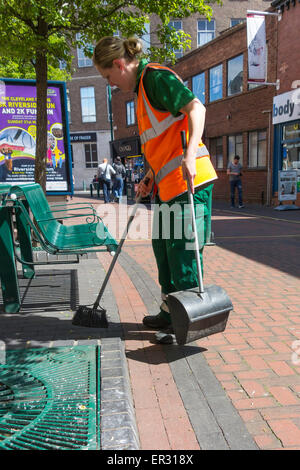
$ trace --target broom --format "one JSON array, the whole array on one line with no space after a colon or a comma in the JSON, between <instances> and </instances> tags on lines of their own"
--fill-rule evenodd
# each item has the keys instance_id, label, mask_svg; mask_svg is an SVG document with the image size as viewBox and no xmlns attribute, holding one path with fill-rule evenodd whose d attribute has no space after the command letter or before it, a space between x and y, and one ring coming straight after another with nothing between
<instances>
[{"instance_id":1,"label":"broom","mask_svg":"<svg viewBox=\"0 0 300 470\"><path fill-rule=\"evenodd\" d=\"M140 202L142 198L140 195L137 199L131 214L129 218L125 229L119 244L113 258L105 277L95 302L92 307L80 305L74 315L72 322L73 325L79 326L99 328L108 328L108 323L106 315L106 311L103 307L99 306L102 297L111 274L126 238L131 224L134 218ZM146 186L149 182L149 178L145 178L144 184L145 182Z\"/></svg>"}]
</instances>

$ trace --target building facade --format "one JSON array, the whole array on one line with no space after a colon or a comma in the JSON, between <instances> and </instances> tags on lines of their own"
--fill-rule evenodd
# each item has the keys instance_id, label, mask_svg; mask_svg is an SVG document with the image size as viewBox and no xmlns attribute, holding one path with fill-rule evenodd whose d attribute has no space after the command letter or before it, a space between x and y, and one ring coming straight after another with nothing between
<instances>
[{"instance_id":1,"label":"building facade","mask_svg":"<svg viewBox=\"0 0 300 470\"><path fill-rule=\"evenodd\" d=\"M281 12L281 18L278 24L278 34L277 77L280 81L280 89L277 90L273 102L272 122L274 130L274 175L273 186L275 194L280 195L282 185L280 182L281 171L285 170L297 173L297 191L295 195L296 204L300 207L300 65L299 52L296 46L296 38L299 34L300 26L300 1L289 1L275 0L272 4L273 8ZM294 186L291 184L291 191Z\"/></svg>"},{"instance_id":2,"label":"building facade","mask_svg":"<svg viewBox=\"0 0 300 470\"><path fill-rule=\"evenodd\" d=\"M131 137L130 145L136 148L139 144L135 118L134 100L132 94L122 97L122 106L114 108L112 122L109 107L108 90L105 82L94 68L92 61L85 56L82 49L78 48L74 53L74 67L75 71L67 85L70 105L69 114L73 165L73 173L75 181L75 189L81 189L88 186L103 158L113 158L112 150L117 146L109 143L116 140L122 143L124 138ZM270 1L262 0L245 0L241 1L231 0L223 0L223 6L213 5L213 16L210 22L199 15L193 15L189 18L172 20L171 25L178 29L183 29L191 35L191 50L193 51L207 42L215 39L225 30L238 23L245 20L247 9L264 10L270 5ZM158 21L153 17L150 24L149 33L153 33ZM155 34L149 34L150 41L155 44ZM183 51L175 51L178 58L183 56ZM122 121L125 117L127 123L124 128ZM125 142L121 147L128 147Z\"/></svg>"},{"instance_id":3,"label":"building facade","mask_svg":"<svg viewBox=\"0 0 300 470\"><path fill-rule=\"evenodd\" d=\"M227 174L228 163L233 160L234 155L238 154L243 167L244 197L245 202L267 203L271 195L271 188L267 186L268 177L272 172L272 127L270 123L275 86L271 85L253 86L248 86L247 51L247 38L246 23L241 23L227 30L216 38L178 60L173 68L187 85L206 107L206 121L203 140L209 149L213 163L217 171L218 179L215 184L214 199L229 200L229 182ZM268 81L275 83L277 67L276 61L277 23L277 17L267 17L268 71ZM117 128L115 134L117 138L136 135L138 131L136 125L128 125L125 112L118 112L118 117L114 122ZM117 108L125 110L130 100L134 100L133 95L115 90L113 94L113 114L116 115Z\"/></svg>"},{"instance_id":4,"label":"building facade","mask_svg":"<svg viewBox=\"0 0 300 470\"><path fill-rule=\"evenodd\" d=\"M106 82L97 72L91 60L85 56L82 50L79 48L73 51L74 57L73 63L75 71L72 76L72 80L67 83L69 107L69 121L71 144L73 173L75 189L82 189L88 187L94 176L97 172L98 165L102 162L104 158L110 158L110 148L109 143L112 139L109 105L108 88Z\"/></svg>"}]
</instances>

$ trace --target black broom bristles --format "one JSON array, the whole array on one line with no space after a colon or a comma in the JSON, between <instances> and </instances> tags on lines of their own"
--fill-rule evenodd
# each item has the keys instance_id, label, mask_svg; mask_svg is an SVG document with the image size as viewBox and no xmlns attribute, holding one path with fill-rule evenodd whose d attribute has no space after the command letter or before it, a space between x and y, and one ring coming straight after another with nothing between
<instances>
[{"instance_id":1,"label":"black broom bristles","mask_svg":"<svg viewBox=\"0 0 300 470\"><path fill-rule=\"evenodd\" d=\"M86 306L79 306L73 318L72 323L73 325L78 326L97 328L108 328L108 323L106 315L106 310L100 307L101 308L94 307L90 308Z\"/></svg>"}]
</instances>

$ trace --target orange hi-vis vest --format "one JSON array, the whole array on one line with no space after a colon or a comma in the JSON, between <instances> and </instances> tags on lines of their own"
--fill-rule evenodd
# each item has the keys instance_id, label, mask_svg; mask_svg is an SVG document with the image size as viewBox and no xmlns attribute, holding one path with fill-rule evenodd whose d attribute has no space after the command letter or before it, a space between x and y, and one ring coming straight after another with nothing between
<instances>
[{"instance_id":1,"label":"orange hi-vis vest","mask_svg":"<svg viewBox=\"0 0 300 470\"><path fill-rule=\"evenodd\" d=\"M181 163L183 158L183 153L181 137L181 131L185 131L188 139L188 117L184 113L175 118L169 111L161 111L156 109L151 105L144 88L143 81L144 74L148 68L155 69L167 70L173 73L179 78L176 73L170 69L159 64L149 63L144 69L140 80L137 104L137 115L139 131L143 152L154 174L154 179L157 186L160 199L165 202L169 201L187 191L187 182L183 178ZM196 157L196 176L194 180L194 187L196 188L209 183L218 178L210 159L209 153L205 145L200 141Z\"/></svg>"}]
</instances>

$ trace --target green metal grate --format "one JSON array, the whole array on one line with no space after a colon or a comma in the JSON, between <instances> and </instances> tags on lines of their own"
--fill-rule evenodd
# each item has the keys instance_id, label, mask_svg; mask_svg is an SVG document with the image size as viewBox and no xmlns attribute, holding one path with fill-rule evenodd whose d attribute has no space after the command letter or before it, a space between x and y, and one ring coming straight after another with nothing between
<instances>
[{"instance_id":1,"label":"green metal grate","mask_svg":"<svg viewBox=\"0 0 300 470\"><path fill-rule=\"evenodd\" d=\"M74 347L45 348L11 351L7 351L5 364L0 366L0 449L25 450L69 450L100 449L100 433L99 429L100 411L100 348L96 346L76 346Z\"/></svg>"}]
</instances>

